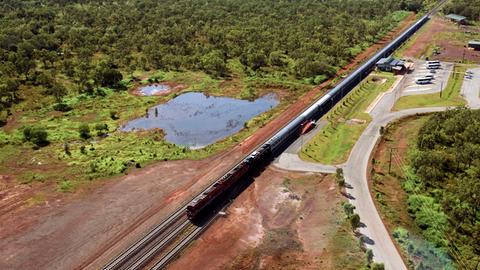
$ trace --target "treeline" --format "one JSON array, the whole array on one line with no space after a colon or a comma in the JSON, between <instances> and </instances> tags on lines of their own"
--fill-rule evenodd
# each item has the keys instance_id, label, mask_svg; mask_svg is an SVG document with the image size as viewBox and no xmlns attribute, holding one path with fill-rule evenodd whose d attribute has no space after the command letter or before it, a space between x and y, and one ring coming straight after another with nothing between
<instances>
[{"instance_id":1,"label":"treeline","mask_svg":"<svg viewBox=\"0 0 480 270\"><path fill-rule=\"evenodd\" d=\"M451 13L462 15L466 17L470 20L474 20L476 21L480 20L480 0L455 0L451 1L446 5L444 9L444 13L448 14Z\"/></svg>"},{"instance_id":2,"label":"treeline","mask_svg":"<svg viewBox=\"0 0 480 270\"><path fill-rule=\"evenodd\" d=\"M480 269L480 124L480 110L475 111L464 108L460 108L436 114L429 119L420 130L417 143L418 150L411 158L411 163L416 177L407 181L406 188L410 195L408 201L410 211L414 214L416 222L424 232L427 239L439 246L448 250L450 255L455 259L461 269Z\"/></svg>"},{"instance_id":3,"label":"treeline","mask_svg":"<svg viewBox=\"0 0 480 270\"><path fill-rule=\"evenodd\" d=\"M70 91L93 93L95 86L119 87L120 79L136 70L160 69L165 70L202 70L214 76L227 76L230 72L227 66L228 60L237 58L248 75L276 74L280 77L310 78L312 82L318 82L334 75L337 68L347 63L349 59L380 38L407 15L400 10L417 10L422 6L423 0L334 0L326 1L304 0L295 1L257 0L121 0L117 1L69 0L31 0L27 1L3 0L0 4L0 119L4 118L12 103L18 102L18 90L22 85L37 86L47 95L52 95L58 102Z\"/></svg>"}]
</instances>

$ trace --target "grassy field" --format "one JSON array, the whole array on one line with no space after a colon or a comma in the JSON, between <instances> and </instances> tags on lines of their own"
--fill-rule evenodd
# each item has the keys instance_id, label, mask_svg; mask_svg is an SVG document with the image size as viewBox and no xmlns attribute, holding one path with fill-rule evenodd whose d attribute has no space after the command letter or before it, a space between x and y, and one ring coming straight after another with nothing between
<instances>
[{"instance_id":1,"label":"grassy field","mask_svg":"<svg viewBox=\"0 0 480 270\"><path fill-rule=\"evenodd\" d=\"M386 91L395 83L395 77L391 74L383 73L370 76L350 93L347 97L333 108L326 118L329 122L310 142L303 147L300 155L302 159L327 164L337 164L346 161L351 149L358 138L371 120L370 116L365 111L367 108L375 99L379 94ZM359 121L347 121L347 120L357 119Z\"/></svg>"},{"instance_id":2,"label":"grassy field","mask_svg":"<svg viewBox=\"0 0 480 270\"><path fill-rule=\"evenodd\" d=\"M435 245L425 240L422 236L422 230L418 227L408 211L408 195L403 188L407 185L409 173L407 167L408 154L416 145L416 139L418 132L423 125L428 120L429 116L415 117L406 118L393 123L388 126L374 155L373 169L371 171L371 192L383 221L402 252L402 255L406 260L412 269L417 269L420 263L427 269L454 269L452 262L444 251L435 247ZM392 160L392 164L390 172L389 171L390 160ZM392 151L392 159L390 159L390 152Z\"/></svg>"},{"instance_id":3,"label":"grassy field","mask_svg":"<svg viewBox=\"0 0 480 270\"><path fill-rule=\"evenodd\" d=\"M327 250L333 254L333 265L332 269L355 269L360 270L365 269L369 269L366 265L367 261L365 252L361 249L360 245L359 240L352 235L351 227L350 223L348 219L344 218L341 222L340 227L337 232L333 235L332 239L328 246Z\"/></svg>"},{"instance_id":4,"label":"grassy field","mask_svg":"<svg viewBox=\"0 0 480 270\"><path fill-rule=\"evenodd\" d=\"M271 110L248 121L242 131L219 142L198 150L192 150L166 142L162 131L158 130L130 132L121 132L117 129L128 121L145 115L146 109L175 98L179 93L174 93L164 96L141 97L133 95L128 91L116 91L106 88L99 89L92 95L73 95L63 100L72 109L68 112L60 112L53 109L53 102L38 95L31 89L24 89L30 96L25 94L24 101L13 109L17 112L9 124L0 130L0 174L11 175L21 183L47 182L56 184L58 191L65 192L74 191L77 186L92 180L124 173L131 168L144 166L154 161L185 159L198 159L206 157L233 146L247 137L286 107L293 100L310 89L307 85L294 81L283 82L274 78L244 78L240 76L225 80L217 80L201 72L158 72L134 73L142 81L135 83L128 80L124 83L131 87L156 81L166 81L184 85L186 89L181 92L199 91L214 95L219 95L250 99L254 99L268 92L276 92L280 98L280 105ZM47 130L49 145L39 148L32 143L24 140L23 131L25 127L41 127ZM91 138L81 139L79 135L79 127L86 123L90 129ZM106 130L98 131L95 126L106 126Z\"/></svg>"},{"instance_id":5,"label":"grassy field","mask_svg":"<svg viewBox=\"0 0 480 270\"><path fill-rule=\"evenodd\" d=\"M461 106L465 104L465 100L460 96L460 93L464 78L464 73L470 67L465 65L455 65L453 72L448 81L447 85L440 95L440 93L420 95L416 95L401 97L396 103L393 110L401 110L413 108L426 107L449 106Z\"/></svg>"}]
</instances>

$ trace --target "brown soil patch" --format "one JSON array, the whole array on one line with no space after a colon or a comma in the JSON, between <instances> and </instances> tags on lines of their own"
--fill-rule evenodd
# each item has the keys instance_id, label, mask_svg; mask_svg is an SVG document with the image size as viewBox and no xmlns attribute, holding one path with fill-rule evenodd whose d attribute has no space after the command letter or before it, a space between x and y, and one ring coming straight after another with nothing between
<instances>
[{"instance_id":1,"label":"brown soil patch","mask_svg":"<svg viewBox=\"0 0 480 270\"><path fill-rule=\"evenodd\" d=\"M470 50L465 48L465 43L450 37L454 33L467 31L474 32L471 28L459 26L443 18L437 17L433 17L421 31L417 34L413 43L410 47L405 50L404 55L406 57L415 58L419 58L427 54L433 45L439 48L439 54L431 57L442 61L455 62L470 61L468 62L480 63L480 52L478 51Z\"/></svg>"},{"instance_id":2,"label":"brown soil patch","mask_svg":"<svg viewBox=\"0 0 480 270\"><path fill-rule=\"evenodd\" d=\"M160 162L127 175L104 181L97 181L76 194L68 196L58 195L52 186L27 188L32 189L46 190L45 199L29 207L16 207L2 214L0 221L0 238L2 242L0 269L73 269L80 268L97 269L128 246L149 228L161 221L164 217L196 194L258 145L270 137L325 92L333 81L327 81L301 97L277 117L237 146L223 153L201 161L184 161ZM414 20L411 18L403 23L401 27L391 32L385 40L373 46L355 58L352 63L338 73L342 74L351 69L379 49L383 44L408 26ZM11 189L12 193L23 193L21 187L17 190ZM283 217L274 224L282 227ZM290 252L297 254L298 250L294 249ZM294 243L300 243L298 238ZM309 259L313 263L316 259Z\"/></svg>"},{"instance_id":3,"label":"brown soil patch","mask_svg":"<svg viewBox=\"0 0 480 270\"><path fill-rule=\"evenodd\" d=\"M272 168L268 168L247 190L243 192L227 210L228 216L220 219L207 230L192 246L184 255L170 265L169 269L336 269L336 252L332 246L335 234L342 229L340 225L343 219L343 215L340 204L342 199L332 178L317 174L307 174L287 172ZM349 250L342 250L342 256L349 256ZM351 266L343 269L355 269L355 259ZM352 242L354 238L352 232L347 232Z\"/></svg>"},{"instance_id":4,"label":"brown soil patch","mask_svg":"<svg viewBox=\"0 0 480 270\"><path fill-rule=\"evenodd\" d=\"M415 58L419 58L427 52L428 47L437 35L442 32L452 30L451 26L444 20L437 17L433 17L413 38L415 38L414 43L410 47L405 50L403 54L406 57Z\"/></svg>"},{"instance_id":5,"label":"brown soil patch","mask_svg":"<svg viewBox=\"0 0 480 270\"><path fill-rule=\"evenodd\" d=\"M22 112L17 112L8 118L6 123L2 128L5 132L9 132L18 126L18 121L21 117L22 116Z\"/></svg>"},{"instance_id":6,"label":"brown soil patch","mask_svg":"<svg viewBox=\"0 0 480 270\"><path fill-rule=\"evenodd\" d=\"M454 43L454 42L446 40L441 40L443 41L439 41L438 45L441 49L440 50L440 54L435 57L442 61L457 62L461 62L466 61L476 63L480 63L480 51L477 51L465 48L463 44Z\"/></svg>"},{"instance_id":7,"label":"brown soil patch","mask_svg":"<svg viewBox=\"0 0 480 270\"><path fill-rule=\"evenodd\" d=\"M158 223L182 202L194 195L211 175L209 170L219 165L218 161L225 157L220 155L200 161L181 161L163 162L135 171L128 175L104 182L98 182L85 188L75 196L62 197L51 200L46 199L43 203L3 214L0 223L0 235L2 242L0 269L72 269L79 268L98 269L109 259L124 249L150 227ZM218 167L219 172L225 168Z\"/></svg>"}]
</instances>

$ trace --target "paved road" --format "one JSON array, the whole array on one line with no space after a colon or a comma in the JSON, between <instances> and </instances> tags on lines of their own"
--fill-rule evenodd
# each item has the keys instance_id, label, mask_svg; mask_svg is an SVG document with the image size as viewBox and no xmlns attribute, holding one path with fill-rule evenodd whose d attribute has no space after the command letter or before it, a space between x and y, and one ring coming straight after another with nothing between
<instances>
[{"instance_id":1,"label":"paved road","mask_svg":"<svg viewBox=\"0 0 480 270\"><path fill-rule=\"evenodd\" d=\"M413 115L419 113L427 113L445 110L447 108L441 107L414 109L390 113L375 119L370 123L357 142L354 147L344 169L345 178L350 187L347 190L350 202L356 207L356 212L360 215L362 223L365 225L360 228L360 232L367 237L366 246L372 250L376 261L385 263L385 268L390 270L397 269L407 269L380 217L376 209L372 198L369 191L367 176L367 169L371 153L377 141L380 137L379 131L381 126L384 126L390 122L409 115Z\"/></svg>"},{"instance_id":2,"label":"paved road","mask_svg":"<svg viewBox=\"0 0 480 270\"><path fill-rule=\"evenodd\" d=\"M383 96L370 113L373 120L362 134L355 145L346 164L342 165L348 187L347 191L350 202L356 206L356 210L359 214L364 225L359 231L367 237L366 246L372 250L376 261L384 263L388 270L407 269L376 209L368 187L367 170L373 148L380 137L379 129L386 124L404 117L421 113L428 113L442 111L448 109L444 107L418 108L394 112L390 111L405 85L402 81L397 87ZM334 173L337 167L333 166L312 163L301 160L296 153L300 150L301 145L307 142L308 138L298 140L283 154L274 162L275 166L290 170ZM473 79L465 79L462 89L462 94L466 99L469 106L473 109L480 109L480 68L470 70L474 73ZM319 128L307 137L312 138Z\"/></svg>"},{"instance_id":3,"label":"paved road","mask_svg":"<svg viewBox=\"0 0 480 270\"><path fill-rule=\"evenodd\" d=\"M461 92L467 101L469 107L473 109L477 109L480 108L480 98L479 94L480 90L480 68L476 68L474 69L469 69L473 74L473 75L472 79L465 78L463 83Z\"/></svg>"},{"instance_id":4,"label":"paved road","mask_svg":"<svg viewBox=\"0 0 480 270\"><path fill-rule=\"evenodd\" d=\"M272 164L277 167L282 169L294 171L313 172L331 173L335 173L337 168L344 166L342 165L336 165L338 166L320 164L318 163L308 162L300 159L297 153L282 153Z\"/></svg>"}]
</instances>

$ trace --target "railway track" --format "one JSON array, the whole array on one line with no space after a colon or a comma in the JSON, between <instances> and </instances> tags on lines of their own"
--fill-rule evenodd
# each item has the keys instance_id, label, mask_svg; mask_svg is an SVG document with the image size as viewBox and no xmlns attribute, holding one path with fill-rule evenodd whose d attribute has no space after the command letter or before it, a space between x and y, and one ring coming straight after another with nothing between
<instances>
[{"instance_id":1,"label":"railway track","mask_svg":"<svg viewBox=\"0 0 480 270\"><path fill-rule=\"evenodd\" d=\"M200 226L192 224L186 215L186 205L185 205L152 230L138 241L132 245L124 252L107 264L102 270L131 270L144 269L150 264L154 263L150 269L154 270L163 269L184 249L211 225L218 218L218 214L213 215L209 220Z\"/></svg>"},{"instance_id":2,"label":"railway track","mask_svg":"<svg viewBox=\"0 0 480 270\"><path fill-rule=\"evenodd\" d=\"M154 228L147 234L132 245L124 252L114 259L103 268L103 270L113 270L136 269L140 269L148 263L156 256L160 249L165 247L174 240L174 237L178 235L180 232L179 228L184 229L191 224L186 215L185 208L186 210L186 205L185 205L167 218L166 220Z\"/></svg>"}]
</instances>

